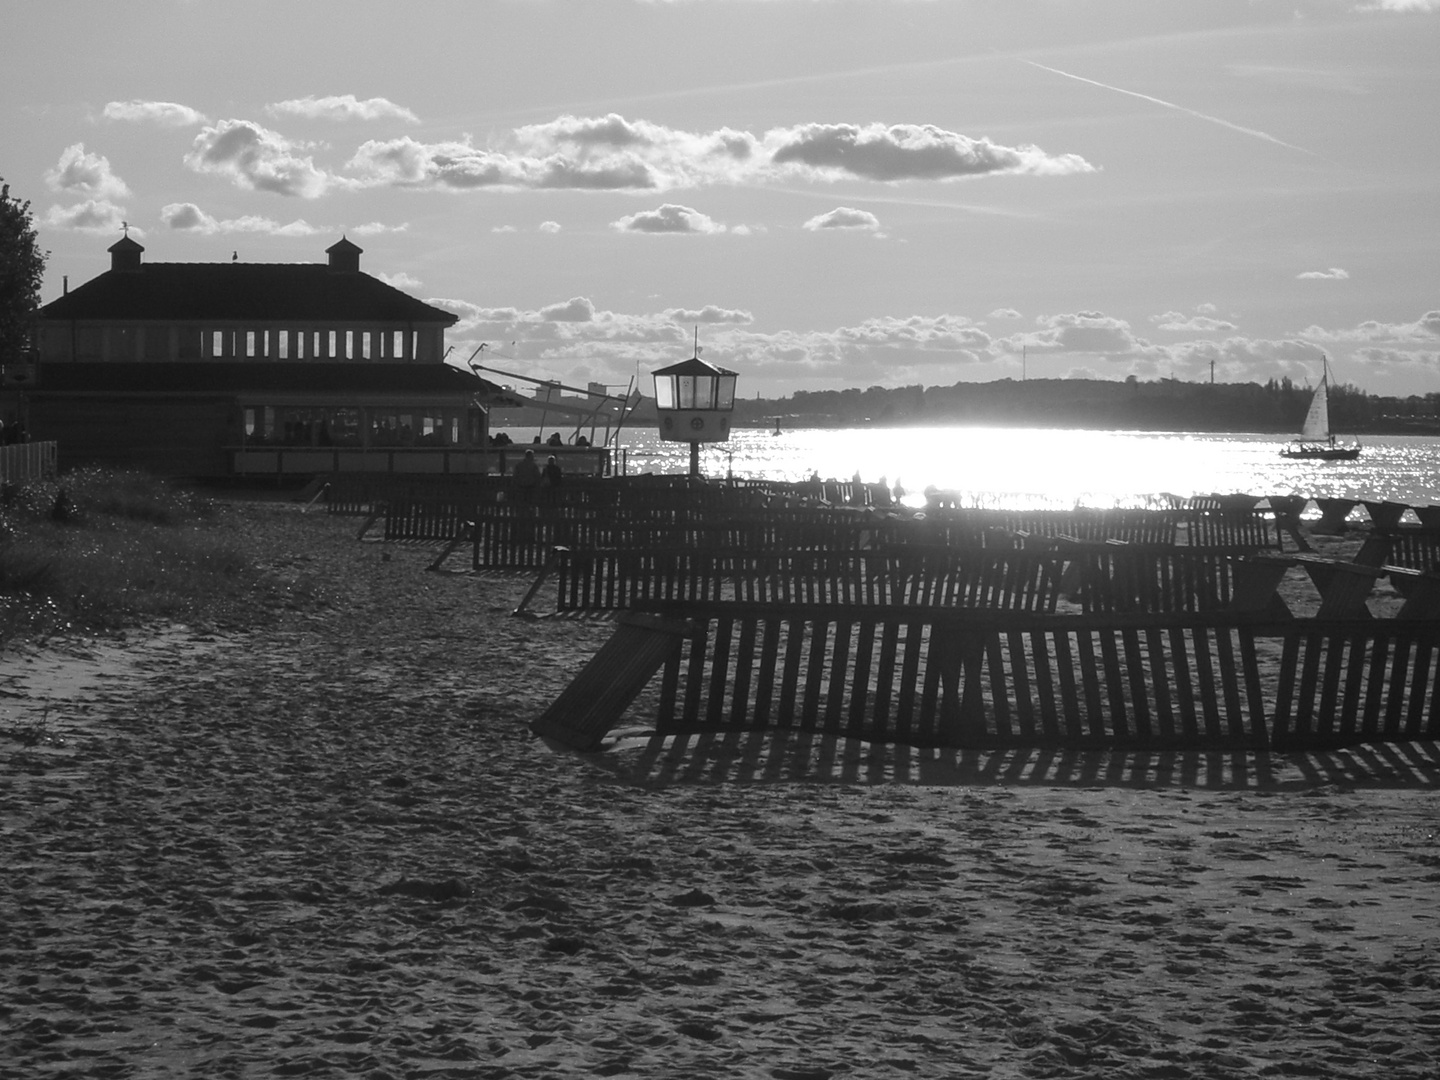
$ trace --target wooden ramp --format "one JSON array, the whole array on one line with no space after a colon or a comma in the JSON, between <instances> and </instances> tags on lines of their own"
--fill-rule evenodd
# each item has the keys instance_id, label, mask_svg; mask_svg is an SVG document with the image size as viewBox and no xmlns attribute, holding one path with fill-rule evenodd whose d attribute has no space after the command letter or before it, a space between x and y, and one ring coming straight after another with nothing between
<instances>
[{"instance_id":1,"label":"wooden ramp","mask_svg":"<svg viewBox=\"0 0 1440 1080\"><path fill-rule=\"evenodd\" d=\"M627 614L621 617L616 631L547 711L530 725L534 733L580 751L593 750L658 671L664 667L662 696L673 699L683 640L694 632L689 622L645 614Z\"/></svg>"}]
</instances>

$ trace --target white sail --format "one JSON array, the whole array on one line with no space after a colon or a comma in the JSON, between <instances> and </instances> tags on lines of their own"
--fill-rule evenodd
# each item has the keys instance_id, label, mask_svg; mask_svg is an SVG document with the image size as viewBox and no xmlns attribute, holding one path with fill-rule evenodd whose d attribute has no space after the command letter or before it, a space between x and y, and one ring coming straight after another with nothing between
<instances>
[{"instance_id":1,"label":"white sail","mask_svg":"<svg viewBox=\"0 0 1440 1080\"><path fill-rule=\"evenodd\" d=\"M1328 414L1328 371L1315 389L1310 406L1300 433L1302 440L1326 441L1331 437Z\"/></svg>"}]
</instances>

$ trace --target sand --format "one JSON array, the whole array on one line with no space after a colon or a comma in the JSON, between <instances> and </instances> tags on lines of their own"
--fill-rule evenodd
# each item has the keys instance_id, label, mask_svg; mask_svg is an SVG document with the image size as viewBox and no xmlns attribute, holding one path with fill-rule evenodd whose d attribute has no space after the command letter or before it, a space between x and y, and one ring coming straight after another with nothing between
<instances>
[{"instance_id":1,"label":"sand","mask_svg":"<svg viewBox=\"0 0 1440 1080\"><path fill-rule=\"evenodd\" d=\"M527 729L612 630L605 619L511 619L527 577L425 572L434 547L356 542L353 521L257 503L235 508L264 562L330 603L296 605L259 632L169 630L0 658L0 1076L11 1077L1100 1077L1433 1077L1440 1074L1440 748L1430 743L1306 755L1097 755L945 753L818 739L619 740L599 756L553 752Z\"/></svg>"}]
</instances>

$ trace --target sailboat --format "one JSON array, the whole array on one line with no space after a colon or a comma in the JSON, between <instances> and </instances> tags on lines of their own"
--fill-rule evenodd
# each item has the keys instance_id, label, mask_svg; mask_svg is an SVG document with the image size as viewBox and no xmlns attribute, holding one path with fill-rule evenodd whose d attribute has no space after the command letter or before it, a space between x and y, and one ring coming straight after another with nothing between
<instances>
[{"instance_id":1,"label":"sailboat","mask_svg":"<svg viewBox=\"0 0 1440 1080\"><path fill-rule=\"evenodd\" d=\"M1353 460L1358 458L1361 451L1361 445L1338 446L1330 429L1328 403L1328 362L1322 353L1322 378L1315 390L1299 437L1281 450L1282 456L1294 459L1325 460Z\"/></svg>"}]
</instances>

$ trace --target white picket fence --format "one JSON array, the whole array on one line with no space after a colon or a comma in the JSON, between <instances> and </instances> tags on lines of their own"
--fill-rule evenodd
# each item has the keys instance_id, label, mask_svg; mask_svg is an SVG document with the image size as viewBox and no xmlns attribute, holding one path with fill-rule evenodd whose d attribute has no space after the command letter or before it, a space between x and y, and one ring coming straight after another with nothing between
<instances>
[{"instance_id":1,"label":"white picket fence","mask_svg":"<svg viewBox=\"0 0 1440 1080\"><path fill-rule=\"evenodd\" d=\"M57 442L52 441L0 445L0 484L23 484L31 481L54 478L57 474Z\"/></svg>"}]
</instances>

